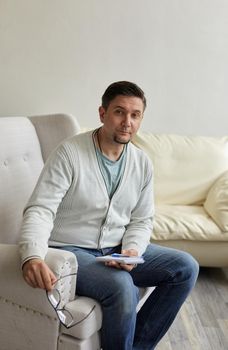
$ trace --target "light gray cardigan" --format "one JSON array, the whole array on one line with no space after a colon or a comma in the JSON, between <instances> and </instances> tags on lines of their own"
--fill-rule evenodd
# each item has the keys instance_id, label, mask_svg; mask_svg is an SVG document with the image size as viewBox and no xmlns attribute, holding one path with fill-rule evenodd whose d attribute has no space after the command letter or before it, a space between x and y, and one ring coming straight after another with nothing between
<instances>
[{"instance_id":1,"label":"light gray cardigan","mask_svg":"<svg viewBox=\"0 0 228 350\"><path fill-rule=\"evenodd\" d=\"M71 244L82 247L97 249L116 246L122 244L123 249L136 249L140 255L144 252L149 242L152 228L152 221L154 209L153 200L152 169L151 163L145 154L129 142L127 148L127 156L125 170L121 181L111 200L108 195L104 181L98 165L92 131L77 135L63 142L51 155L46 163L31 197L25 209L21 232L21 236L19 244L22 262L24 262L32 257L39 257L43 259L47 253L48 243L53 246Z\"/></svg>"}]
</instances>

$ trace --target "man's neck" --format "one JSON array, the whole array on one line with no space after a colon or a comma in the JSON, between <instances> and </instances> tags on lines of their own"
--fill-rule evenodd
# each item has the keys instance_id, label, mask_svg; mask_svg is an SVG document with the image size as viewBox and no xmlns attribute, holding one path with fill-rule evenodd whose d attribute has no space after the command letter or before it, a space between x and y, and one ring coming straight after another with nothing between
<instances>
[{"instance_id":1,"label":"man's neck","mask_svg":"<svg viewBox=\"0 0 228 350\"><path fill-rule=\"evenodd\" d=\"M120 157L124 149L125 145L117 142L108 140L105 136L103 132L102 128L101 128L97 130L95 139L96 143L96 145L102 154L106 156L108 158L113 161L117 161Z\"/></svg>"}]
</instances>

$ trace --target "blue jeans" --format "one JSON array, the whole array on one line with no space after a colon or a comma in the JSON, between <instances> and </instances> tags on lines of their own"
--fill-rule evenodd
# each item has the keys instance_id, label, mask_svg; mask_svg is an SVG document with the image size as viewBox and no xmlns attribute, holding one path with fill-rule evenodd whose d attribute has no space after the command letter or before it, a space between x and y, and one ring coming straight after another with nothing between
<instances>
[{"instance_id":1,"label":"blue jeans","mask_svg":"<svg viewBox=\"0 0 228 350\"><path fill-rule=\"evenodd\" d=\"M101 344L103 350L153 350L169 328L183 303L195 284L198 274L199 266L192 256L187 253L173 249L150 244L143 255L146 263L139 265L130 272L106 266L102 263L95 260L95 257L108 254L115 252L120 252L120 247L98 250L67 246L60 248L73 252L76 256L78 261L77 294L90 297L96 299L101 305L103 313L103 319L101 333ZM136 313L136 307L139 300L139 292L137 287L148 287L151 286L157 286L138 313Z\"/></svg>"}]
</instances>

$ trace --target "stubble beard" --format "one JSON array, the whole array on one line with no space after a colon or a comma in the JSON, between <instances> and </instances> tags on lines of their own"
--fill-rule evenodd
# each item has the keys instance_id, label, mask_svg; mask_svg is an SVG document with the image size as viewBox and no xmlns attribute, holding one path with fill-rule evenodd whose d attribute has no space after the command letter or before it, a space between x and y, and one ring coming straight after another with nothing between
<instances>
[{"instance_id":1,"label":"stubble beard","mask_svg":"<svg viewBox=\"0 0 228 350\"><path fill-rule=\"evenodd\" d=\"M114 136L114 141L119 144L123 144L123 145L127 144L131 141L130 137L129 140L125 141L120 139L116 136Z\"/></svg>"}]
</instances>

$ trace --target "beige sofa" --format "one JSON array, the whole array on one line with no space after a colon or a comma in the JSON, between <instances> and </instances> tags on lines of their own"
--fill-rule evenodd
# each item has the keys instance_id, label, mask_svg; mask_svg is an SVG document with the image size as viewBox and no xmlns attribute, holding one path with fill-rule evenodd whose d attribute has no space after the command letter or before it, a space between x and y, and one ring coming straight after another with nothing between
<instances>
[{"instance_id":1,"label":"beige sofa","mask_svg":"<svg viewBox=\"0 0 228 350\"><path fill-rule=\"evenodd\" d=\"M139 132L134 140L135 145L143 149L153 161L154 169L155 211L154 229L150 239L155 243L188 251L197 259L201 266L222 267L228 267L228 136L219 138L172 135L158 135L147 132Z\"/></svg>"},{"instance_id":2,"label":"beige sofa","mask_svg":"<svg viewBox=\"0 0 228 350\"><path fill-rule=\"evenodd\" d=\"M23 209L34 187L46 159L53 148L63 139L79 132L79 126L75 118L65 115L48 115L28 118L24 117L0 117L0 124L0 316L0 350L96 350L100 349L99 331L102 323L102 314L100 306L95 300L89 298L75 296L75 276L71 276L71 281L62 280L58 287L65 306L74 316L74 321L81 321L91 310L95 306L92 313L84 321L69 329L61 326L55 312L48 301L45 291L38 289L33 289L25 283L22 277L17 245ZM46 259L48 264L58 277L77 272L77 261L72 253L53 249L49 249ZM138 306L138 310L152 289L140 290L142 298Z\"/></svg>"}]
</instances>

